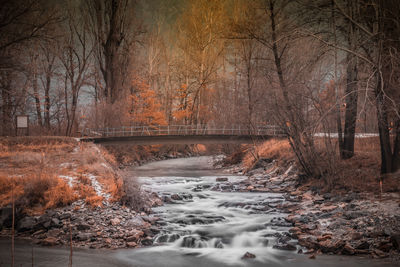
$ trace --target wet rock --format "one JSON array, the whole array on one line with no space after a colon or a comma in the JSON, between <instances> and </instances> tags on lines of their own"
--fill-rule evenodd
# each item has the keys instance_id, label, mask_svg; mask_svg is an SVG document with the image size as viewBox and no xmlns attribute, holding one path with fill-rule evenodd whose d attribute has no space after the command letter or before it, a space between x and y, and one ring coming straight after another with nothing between
<instances>
[{"instance_id":1,"label":"wet rock","mask_svg":"<svg viewBox=\"0 0 400 267\"><path fill-rule=\"evenodd\" d=\"M296 246L293 245L288 243L280 244L278 243L273 246L274 249L284 250L291 251L297 250Z\"/></svg>"},{"instance_id":2,"label":"wet rock","mask_svg":"<svg viewBox=\"0 0 400 267\"><path fill-rule=\"evenodd\" d=\"M46 246L53 246L57 245L59 241L58 240L57 238L53 237L49 237L45 238L46 239L40 241L40 244Z\"/></svg>"},{"instance_id":3,"label":"wet rock","mask_svg":"<svg viewBox=\"0 0 400 267\"><path fill-rule=\"evenodd\" d=\"M26 216L28 217L25 217L21 220L18 223L16 229L20 232L29 231L33 230L35 225L36 225L36 219L32 217Z\"/></svg>"},{"instance_id":4,"label":"wet rock","mask_svg":"<svg viewBox=\"0 0 400 267\"><path fill-rule=\"evenodd\" d=\"M172 194L171 197L171 199L176 200L183 200L183 198L177 194Z\"/></svg>"},{"instance_id":5,"label":"wet rock","mask_svg":"<svg viewBox=\"0 0 400 267\"><path fill-rule=\"evenodd\" d=\"M366 250L370 248L370 244L367 241L363 240L359 242L358 245L357 244L355 248L358 250Z\"/></svg>"},{"instance_id":6,"label":"wet rock","mask_svg":"<svg viewBox=\"0 0 400 267\"><path fill-rule=\"evenodd\" d=\"M243 259L252 259L256 258L256 255L253 254L249 252L247 252L240 258Z\"/></svg>"},{"instance_id":7,"label":"wet rock","mask_svg":"<svg viewBox=\"0 0 400 267\"><path fill-rule=\"evenodd\" d=\"M219 240L215 242L214 247L216 248L223 249L224 247L224 246L221 240Z\"/></svg>"},{"instance_id":8,"label":"wet rock","mask_svg":"<svg viewBox=\"0 0 400 267\"><path fill-rule=\"evenodd\" d=\"M144 246L151 246L153 244L153 240L150 238L146 238L142 240L141 239L141 244Z\"/></svg>"},{"instance_id":9,"label":"wet rock","mask_svg":"<svg viewBox=\"0 0 400 267\"><path fill-rule=\"evenodd\" d=\"M91 239L92 235L91 233L78 233L75 238L76 240L81 241L86 241Z\"/></svg>"},{"instance_id":10,"label":"wet rock","mask_svg":"<svg viewBox=\"0 0 400 267\"><path fill-rule=\"evenodd\" d=\"M163 202L169 204L175 203L174 202L171 198L167 196L163 196L162 199Z\"/></svg>"},{"instance_id":11,"label":"wet rock","mask_svg":"<svg viewBox=\"0 0 400 267\"><path fill-rule=\"evenodd\" d=\"M384 252L378 249L374 249L372 253L375 258L383 258L387 257L387 254Z\"/></svg>"},{"instance_id":12,"label":"wet rock","mask_svg":"<svg viewBox=\"0 0 400 267\"><path fill-rule=\"evenodd\" d=\"M217 179L216 177L216 182L223 182L228 181L228 178L226 177L218 177Z\"/></svg>"},{"instance_id":13,"label":"wet rock","mask_svg":"<svg viewBox=\"0 0 400 267\"><path fill-rule=\"evenodd\" d=\"M348 243L346 243L343 248L342 250L342 254L347 255L354 255L355 253L355 249Z\"/></svg>"},{"instance_id":14,"label":"wet rock","mask_svg":"<svg viewBox=\"0 0 400 267\"><path fill-rule=\"evenodd\" d=\"M389 241L383 241L378 244L377 248L382 251L384 252L388 252L393 248L393 244L388 240Z\"/></svg>"},{"instance_id":15,"label":"wet rock","mask_svg":"<svg viewBox=\"0 0 400 267\"><path fill-rule=\"evenodd\" d=\"M345 246L345 242L341 240L337 241L329 239L324 241L319 242L319 246L322 252L327 253L333 252L331 253L337 253Z\"/></svg>"},{"instance_id":16,"label":"wet rock","mask_svg":"<svg viewBox=\"0 0 400 267\"><path fill-rule=\"evenodd\" d=\"M137 243L132 241L133 242L127 242L126 245L128 248L133 248L137 246Z\"/></svg>"}]
</instances>

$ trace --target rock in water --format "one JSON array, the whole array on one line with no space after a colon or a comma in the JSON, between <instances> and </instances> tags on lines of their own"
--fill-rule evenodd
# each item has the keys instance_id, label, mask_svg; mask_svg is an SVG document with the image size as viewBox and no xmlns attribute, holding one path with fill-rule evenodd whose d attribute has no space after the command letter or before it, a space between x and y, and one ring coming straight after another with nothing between
<instances>
[{"instance_id":1,"label":"rock in water","mask_svg":"<svg viewBox=\"0 0 400 267\"><path fill-rule=\"evenodd\" d=\"M47 246L53 246L57 245L58 241L58 239L54 237L48 237L46 238L40 242L42 245Z\"/></svg>"},{"instance_id":2,"label":"rock in water","mask_svg":"<svg viewBox=\"0 0 400 267\"><path fill-rule=\"evenodd\" d=\"M256 258L256 255L253 254L249 252L246 252L242 257L241 259L251 259Z\"/></svg>"},{"instance_id":3,"label":"rock in water","mask_svg":"<svg viewBox=\"0 0 400 267\"><path fill-rule=\"evenodd\" d=\"M287 243L288 244L277 244L272 247L275 249L284 250L293 251L297 249L296 246L295 246L291 244Z\"/></svg>"},{"instance_id":4,"label":"rock in water","mask_svg":"<svg viewBox=\"0 0 400 267\"><path fill-rule=\"evenodd\" d=\"M217 179L216 177L216 182L223 182L228 181L228 178L226 177L218 177Z\"/></svg>"}]
</instances>

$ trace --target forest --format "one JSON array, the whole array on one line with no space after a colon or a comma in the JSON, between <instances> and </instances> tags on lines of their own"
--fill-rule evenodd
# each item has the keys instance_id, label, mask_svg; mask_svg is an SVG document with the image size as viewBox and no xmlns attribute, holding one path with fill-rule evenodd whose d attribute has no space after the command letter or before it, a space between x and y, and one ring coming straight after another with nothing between
<instances>
[{"instance_id":1,"label":"forest","mask_svg":"<svg viewBox=\"0 0 400 267\"><path fill-rule=\"evenodd\" d=\"M29 115L30 135L48 135L79 136L87 128L97 128L127 126L194 125L238 125L250 129L258 125L276 125L284 132L305 176L321 177L328 181L338 173L336 162L354 157L355 136L362 134L379 135L381 174L395 173L400 166L399 70L400 66L400 13L399 2L395 0L183 0L154 0L142 1L120 0L55 1L35 0L1 0L0 17L0 135L11 136L16 134L16 115Z\"/></svg>"}]
</instances>

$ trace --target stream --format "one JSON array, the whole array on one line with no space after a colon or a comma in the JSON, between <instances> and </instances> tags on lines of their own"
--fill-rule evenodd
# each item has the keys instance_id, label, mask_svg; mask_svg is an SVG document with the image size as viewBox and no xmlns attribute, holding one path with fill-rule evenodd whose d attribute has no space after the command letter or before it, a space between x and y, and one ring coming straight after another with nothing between
<instances>
[{"instance_id":1,"label":"stream","mask_svg":"<svg viewBox=\"0 0 400 267\"><path fill-rule=\"evenodd\" d=\"M161 232L155 237L153 246L136 249L100 250L77 249L74 253L74 266L174 266L300 266L312 267L317 266L361 266L365 267L386 266L398 266L397 263L367 258L326 255L317 255L316 259L309 259L307 255L296 253L302 248L289 236L290 225L283 219L287 215L275 208L286 201L282 194L270 193L236 192L236 185L248 177L229 174L212 168L212 157L192 157L194 158L176 159L154 162L129 170L129 175L139 180L146 191L155 192L164 199L165 205L153 209L153 216L159 217L158 224ZM64 248L35 247L35 266L67 266L69 251ZM19 240L16 245L18 263L31 264L31 246ZM5 259L0 265L7 264L6 250L9 251L9 240L0 240L0 259ZM246 253L250 253L251 258L242 258Z\"/></svg>"},{"instance_id":2,"label":"stream","mask_svg":"<svg viewBox=\"0 0 400 267\"><path fill-rule=\"evenodd\" d=\"M140 181L145 190L156 192L168 201L164 205L153 209L154 215L160 218L161 232L155 237L155 246L132 251L124 250L118 252L116 256L123 262L138 266L318 266L392 266L380 261L373 261L356 257L324 256L317 256L317 260L310 260L307 255L297 254L300 248L295 240L291 239L288 231L291 226L284 220L285 214L276 209L277 205L286 202L282 194L271 193L235 192L236 185L248 177L228 174L212 168L212 157L195 157L195 158L177 159L155 162L137 168L132 172ZM252 253L256 258L241 258L247 253Z\"/></svg>"}]
</instances>

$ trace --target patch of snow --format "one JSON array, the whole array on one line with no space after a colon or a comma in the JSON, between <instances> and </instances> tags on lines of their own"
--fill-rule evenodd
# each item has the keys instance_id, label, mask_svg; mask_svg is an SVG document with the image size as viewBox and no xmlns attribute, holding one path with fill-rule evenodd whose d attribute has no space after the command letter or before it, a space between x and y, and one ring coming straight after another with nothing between
<instances>
[{"instance_id":1,"label":"patch of snow","mask_svg":"<svg viewBox=\"0 0 400 267\"><path fill-rule=\"evenodd\" d=\"M355 136L357 138L361 138L376 137L380 135L377 133L356 133ZM326 137L330 136L332 138L336 138L338 137L338 133L315 133L314 136L317 137Z\"/></svg>"},{"instance_id":2,"label":"patch of snow","mask_svg":"<svg viewBox=\"0 0 400 267\"><path fill-rule=\"evenodd\" d=\"M107 202L111 196L110 195L110 194L103 192L103 189L101 185L97 180L97 177L93 175L90 174L86 176L91 180L91 182L92 186L98 196L100 196L104 197L104 198Z\"/></svg>"},{"instance_id":3,"label":"patch of snow","mask_svg":"<svg viewBox=\"0 0 400 267\"><path fill-rule=\"evenodd\" d=\"M68 163L62 163L58 166L61 168L72 168L76 167L76 164L74 163L70 163L66 162Z\"/></svg>"},{"instance_id":4,"label":"patch of snow","mask_svg":"<svg viewBox=\"0 0 400 267\"><path fill-rule=\"evenodd\" d=\"M110 166L105 163L101 163L101 167L102 166L108 169L112 169Z\"/></svg>"},{"instance_id":5,"label":"patch of snow","mask_svg":"<svg viewBox=\"0 0 400 267\"><path fill-rule=\"evenodd\" d=\"M57 177L59 177L67 181L69 186L72 188L75 183L76 183L75 178L71 176L60 175Z\"/></svg>"}]
</instances>

